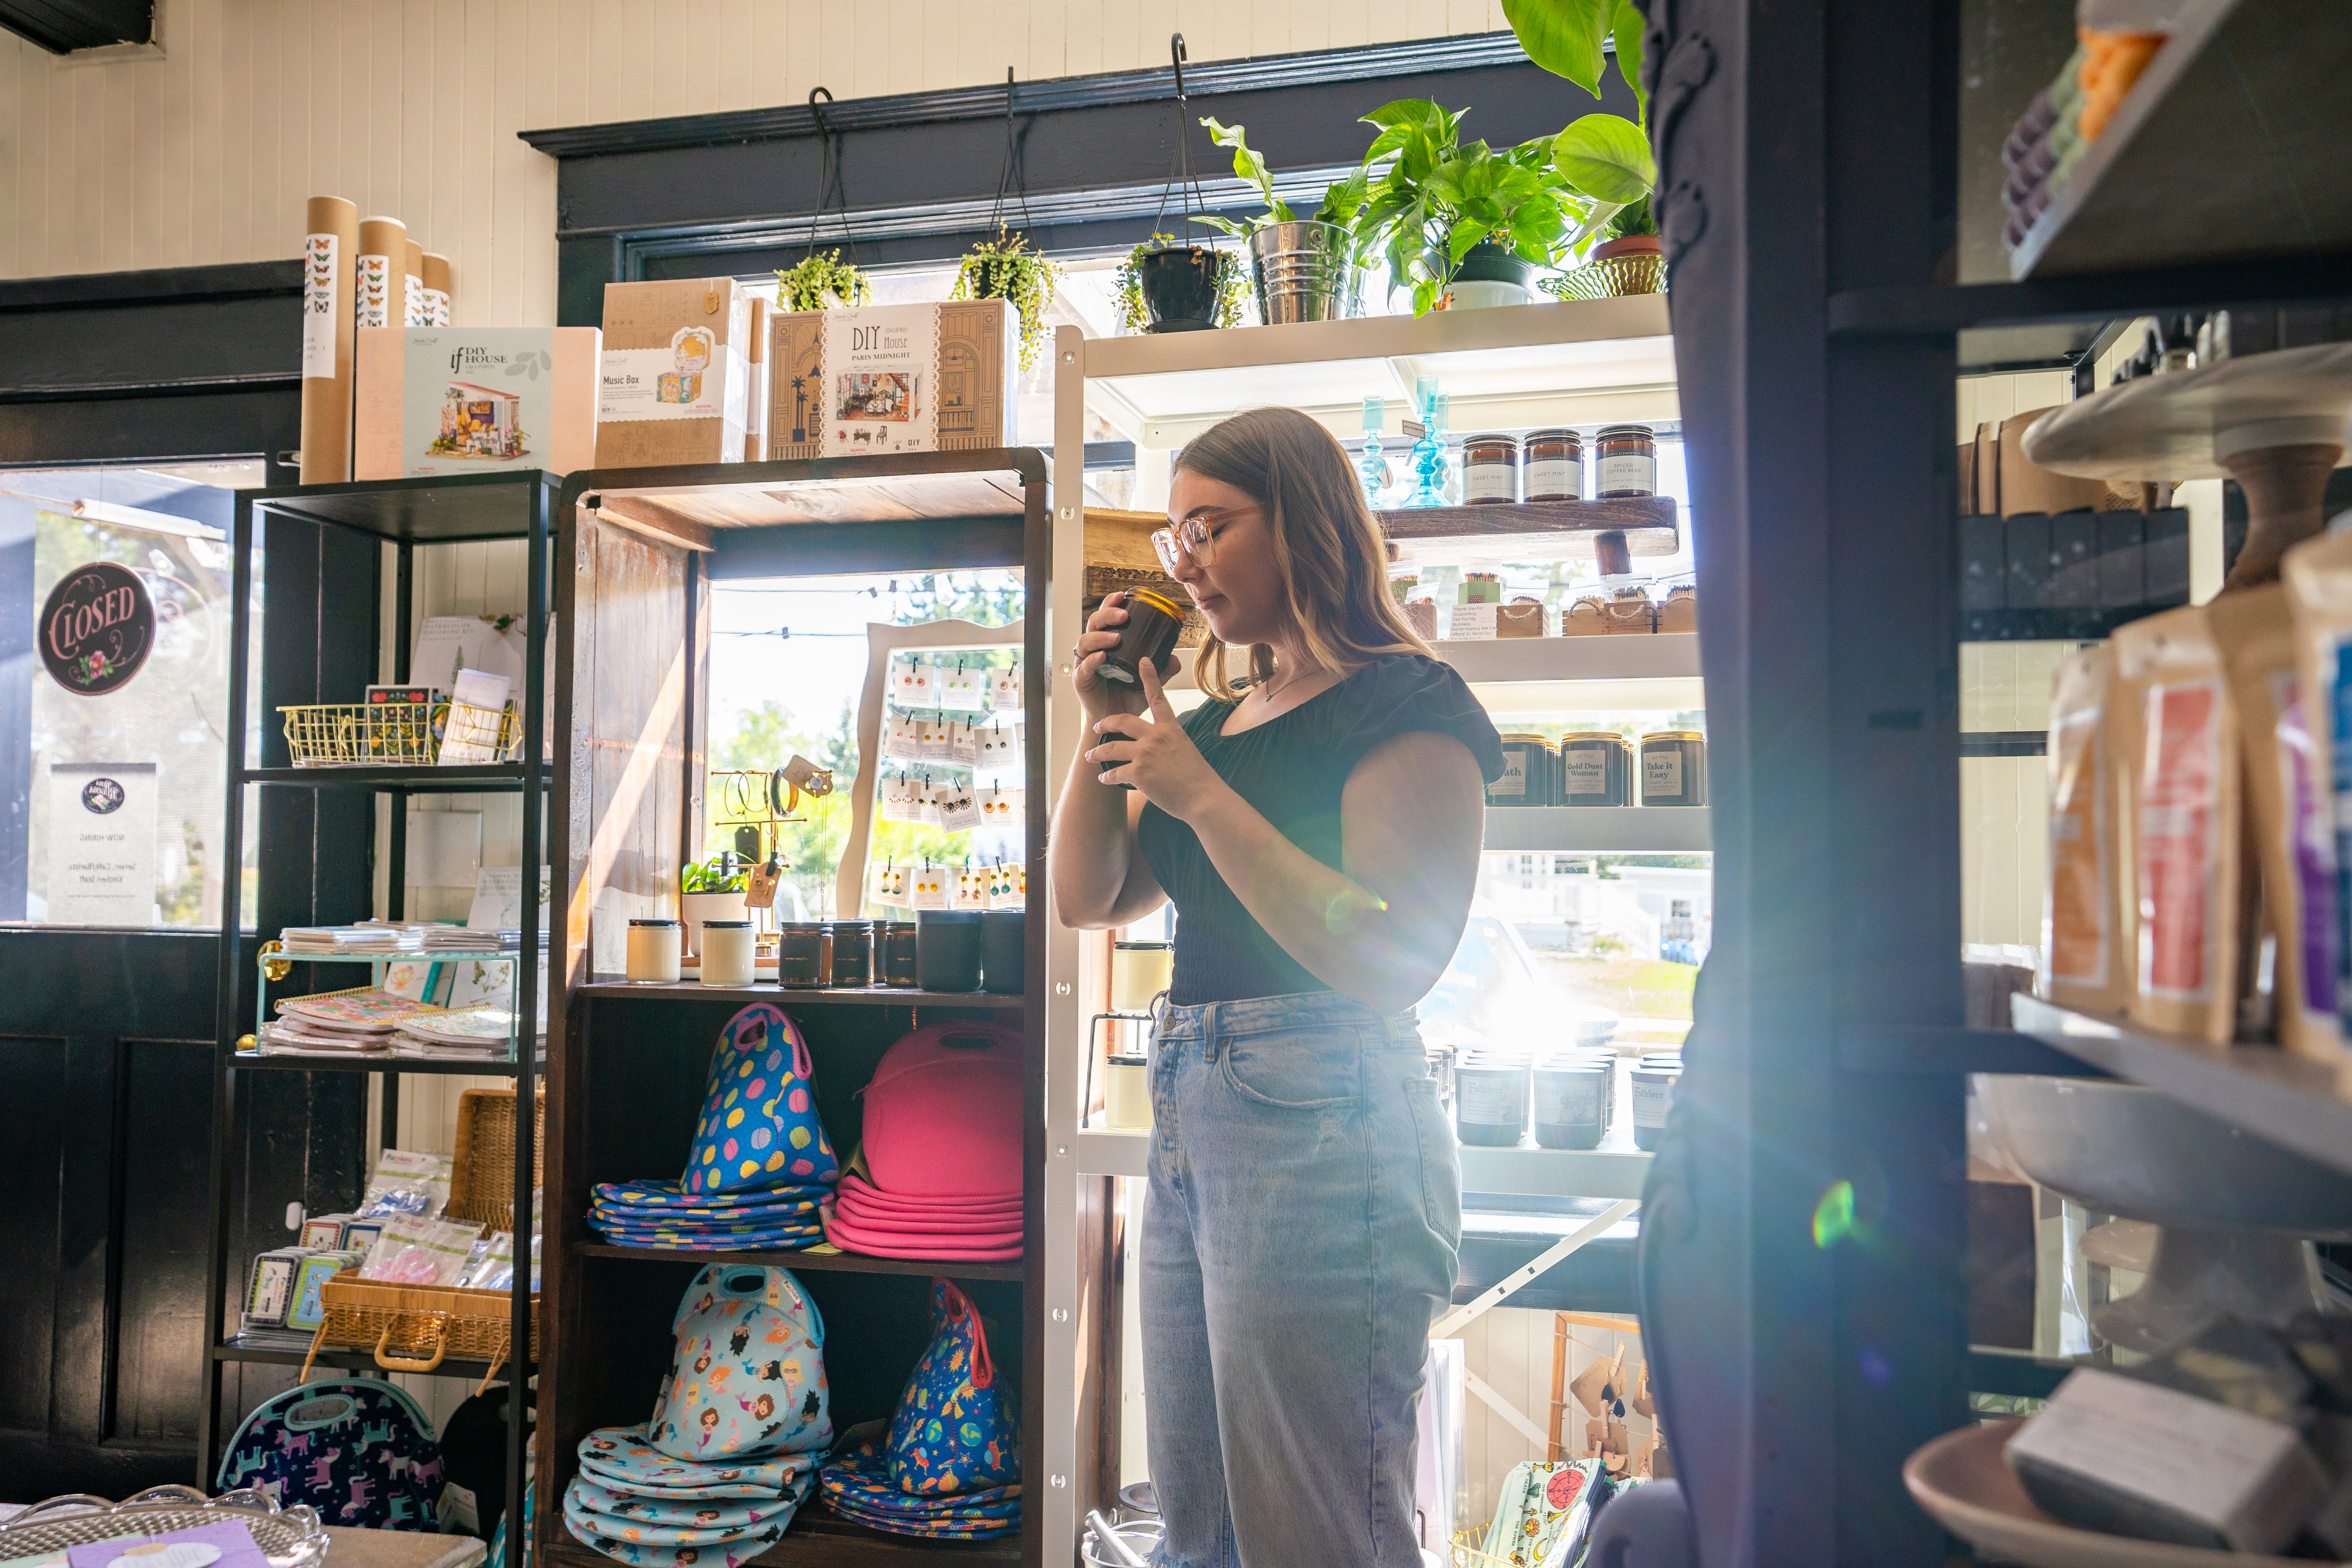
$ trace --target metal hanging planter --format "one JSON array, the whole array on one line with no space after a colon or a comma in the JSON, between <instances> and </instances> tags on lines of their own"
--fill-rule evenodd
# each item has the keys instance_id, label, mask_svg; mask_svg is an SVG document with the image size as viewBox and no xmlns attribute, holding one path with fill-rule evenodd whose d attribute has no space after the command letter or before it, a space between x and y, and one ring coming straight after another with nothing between
<instances>
[{"instance_id":1,"label":"metal hanging planter","mask_svg":"<svg viewBox=\"0 0 2352 1568\"><path fill-rule=\"evenodd\" d=\"M1251 234L1248 244L1253 280L1263 321L1268 325L1354 318L1361 314L1361 272L1352 262L1352 237L1340 226L1312 220L1267 223Z\"/></svg>"}]
</instances>

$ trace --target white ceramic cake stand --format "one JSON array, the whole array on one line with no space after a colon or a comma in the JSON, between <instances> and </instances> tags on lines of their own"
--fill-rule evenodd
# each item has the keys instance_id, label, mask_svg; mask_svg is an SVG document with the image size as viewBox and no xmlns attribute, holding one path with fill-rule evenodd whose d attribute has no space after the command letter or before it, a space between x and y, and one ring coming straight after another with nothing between
<instances>
[{"instance_id":1,"label":"white ceramic cake stand","mask_svg":"<svg viewBox=\"0 0 2352 1568\"><path fill-rule=\"evenodd\" d=\"M2280 556L2291 544L2321 531L2325 484L2343 453L2352 408L2352 343L2334 343L2230 359L2208 368L2139 378L2056 407L2032 424L2023 437L2023 453L2032 463L2068 476L2128 482L2178 482L2226 476L2237 479L2248 500L2249 533L2226 585L2240 588L2275 580Z\"/></svg>"},{"instance_id":2,"label":"white ceramic cake stand","mask_svg":"<svg viewBox=\"0 0 2352 1568\"><path fill-rule=\"evenodd\" d=\"M2322 1167L2143 1087L2090 1079L2006 1075L1978 1077L1974 1087L1988 1131L2021 1173L2088 1207L2162 1226L2140 1290L2097 1309L2091 1326L2101 1338L2126 1349L2156 1354L2179 1342L2219 1313L2276 1325L2327 1302L2309 1239L2352 1239L2352 1177Z\"/></svg>"}]
</instances>

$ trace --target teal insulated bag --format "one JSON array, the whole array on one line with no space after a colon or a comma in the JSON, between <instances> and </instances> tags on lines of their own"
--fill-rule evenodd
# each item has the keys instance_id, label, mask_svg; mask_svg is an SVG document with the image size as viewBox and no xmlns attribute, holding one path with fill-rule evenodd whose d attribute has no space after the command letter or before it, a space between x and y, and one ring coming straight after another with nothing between
<instances>
[{"instance_id":1,"label":"teal insulated bag","mask_svg":"<svg viewBox=\"0 0 2352 1568\"><path fill-rule=\"evenodd\" d=\"M222 1491L255 1487L271 1494L282 1508L306 1503L317 1510L322 1523L345 1528L435 1530L435 1510L445 1481L437 1438L429 1419L404 1390L378 1379L339 1379L302 1384L255 1408L227 1447L214 1484Z\"/></svg>"},{"instance_id":2,"label":"teal insulated bag","mask_svg":"<svg viewBox=\"0 0 2352 1568\"><path fill-rule=\"evenodd\" d=\"M674 1321L674 1363L647 1428L651 1447L675 1458L705 1463L824 1450L834 1438L822 1352L824 1327L816 1310L787 1270L750 1265L715 1265L703 1269L687 1291Z\"/></svg>"},{"instance_id":3,"label":"teal insulated bag","mask_svg":"<svg viewBox=\"0 0 2352 1568\"><path fill-rule=\"evenodd\" d=\"M910 1377L890 1426L887 1449L887 1470L904 1492L921 1495L959 1494L1002 1486L1019 1479L1018 1416L1013 1390L996 1376L978 1309L956 1285L941 1278L932 1281L934 1334Z\"/></svg>"},{"instance_id":4,"label":"teal insulated bag","mask_svg":"<svg viewBox=\"0 0 2352 1568\"><path fill-rule=\"evenodd\" d=\"M772 1003L745 1006L725 1026L713 1056L704 1104L683 1182L688 1194L709 1194L835 1182L839 1163L817 1115L812 1089L812 1061L806 1044L791 1020Z\"/></svg>"}]
</instances>

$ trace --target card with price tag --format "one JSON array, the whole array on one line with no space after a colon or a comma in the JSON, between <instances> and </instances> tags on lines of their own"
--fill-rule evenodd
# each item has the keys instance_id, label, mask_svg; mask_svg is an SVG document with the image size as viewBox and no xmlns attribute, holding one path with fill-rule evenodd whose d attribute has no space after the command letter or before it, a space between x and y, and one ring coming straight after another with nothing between
<instances>
[{"instance_id":1,"label":"card with price tag","mask_svg":"<svg viewBox=\"0 0 2352 1568\"><path fill-rule=\"evenodd\" d=\"M751 868L748 875L745 892L746 909L768 909L773 907L783 868L773 858Z\"/></svg>"}]
</instances>

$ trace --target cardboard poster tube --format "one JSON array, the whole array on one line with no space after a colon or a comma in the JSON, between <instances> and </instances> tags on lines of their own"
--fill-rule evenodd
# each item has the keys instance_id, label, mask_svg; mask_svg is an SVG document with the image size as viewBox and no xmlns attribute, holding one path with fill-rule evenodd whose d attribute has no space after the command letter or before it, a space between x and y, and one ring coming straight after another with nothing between
<instances>
[{"instance_id":1,"label":"cardboard poster tube","mask_svg":"<svg viewBox=\"0 0 2352 1568\"><path fill-rule=\"evenodd\" d=\"M358 244L359 211L350 201L331 196L314 196L307 201L304 253L300 478L302 483L343 482L351 479L354 332L353 279Z\"/></svg>"},{"instance_id":2,"label":"cardboard poster tube","mask_svg":"<svg viewBox=\"0 0 2352 1568\"><path fill-rule=\"evenodd\" d=\"M448 258L426 251L423 256L422 269L426 308L426 325L446 327L454 324L451 305L452 271Z\"/></svg>"},{"instance_id":3,"label":"cardboard poster tube","mask_svg":"<svg viewBox=\"0 0 2352 1568\"><path fill-rule=\"evenodd\" d=\"M426 326L432 324L427 315L423 283L423 246L412 239L404 239L404 284L403 296L404 324L411 326Z\"/></svg>"},{"instance_id":4,"label":"cardboard poster tube","mask_svg":"<svg viewBox=\"0 0 2352 1568\"><path fill-rule=\"evenodd\" d=\"M359 220L358 262L354 272L356 324L361 327L396 327L404 325L404 280L406 266L406 238L404 226L398 219L378 216Z\"/></svg>"}]
</instances>

